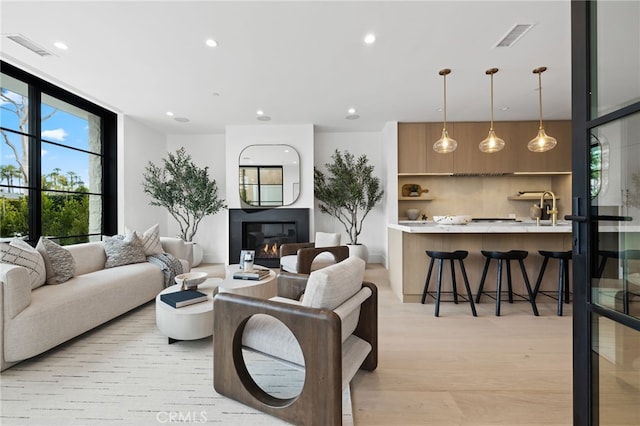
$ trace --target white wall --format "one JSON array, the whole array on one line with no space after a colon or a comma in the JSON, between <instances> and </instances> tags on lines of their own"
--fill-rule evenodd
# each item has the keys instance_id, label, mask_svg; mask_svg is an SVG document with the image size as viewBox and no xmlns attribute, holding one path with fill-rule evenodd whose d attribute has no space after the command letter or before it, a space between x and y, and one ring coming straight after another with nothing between
<instances>
[{"instance_id":1,"label":"white wall","mask_svg":"<svg viewBox=\"0 0 640 426\"><path fill-rule=\"evenodd\" d=\"M167 214L164 208L149 205L150 197L142 191L142 178L144 170L149 161L158 164L166 153L166 135L152 129L127 116L119 115L118 121L118 232L123 233L125 226L142 232L157 223L160 227L161 236L172 236L176 233L170 233L167 227Z\"/></svg>"},{"instance_id":2,"label":"white wall","mask_svg":"<svg viewBox=\"0 0 640 426\"><path fill-rule=\"evenodd\" d=\"M382 201L369 214L365 219L358 242L366 245L369 250L369 263L386 263L386 249L387 221L385 214L388 194L386 190L387 182L386 172L388 159L383 156L383 138L381 132L346 132L344 133L316 133L314 148L315 166L321 170L326 171L325 164L331 162L331 156L335 150L348 151L356 157L366 154L370 164L374 166L374 175L380 178L382 187L386 189ZM348 234L344 227L337 219L321 213L317 210L315 217L315 230L325 232L341 232L343 244L348 243Z\"/></svg>"},{"instance_id":3,"label":"white wall","mask_svg":"<svg viewBox=\"0 0 640 426\"><path fill-rule=\"evenodd\" d=\"M237 167L227 169L225 162L225 137L221 134L208 134L206 135L171 135L167 136L166 152L174 152L181 147L185 147L187 153L191 156L194 163L199 167L209 167L208 171L210 178L215 179L217 184L219 197L228 201L226 185L227 179L227 172L237 178ZM217 214L203 218L193 241L199 244L204 250L203 263L226 263L228 247L227 240L227 211L223 210ZM177 223L167 212L169 235L178 235L179 228ZM167 157L165 152L162 157Z\"/></svg>"},{"instance_id":4,"label":"white wall","mask_svg":"<svg viewBox=\"0 0 640 426\"><path fill-rule=\"evenodd\" d=\"M385 225L391 223L396 223L398 216L398 203L394 201L398 199L397 171L398 173L398 122L387 122L382 131L382 143L383 163L385 167L385 178L386 182L385 189L385 200L388 200L385 204ZM384 265L388 268L388 234L385 229L384 249L385 257Z\"/></svg>"}]
</instances>

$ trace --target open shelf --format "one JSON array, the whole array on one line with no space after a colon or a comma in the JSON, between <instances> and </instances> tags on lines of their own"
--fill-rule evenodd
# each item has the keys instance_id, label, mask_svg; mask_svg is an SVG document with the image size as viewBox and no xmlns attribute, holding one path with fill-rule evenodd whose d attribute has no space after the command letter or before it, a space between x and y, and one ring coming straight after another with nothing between
<instances>
[{"instance_id":1,"label":"open shelf","mask_svg":"<svg viewBox=\"0 0 640 426\"><path fill-rule=\"evenodd\" d=\"M540 196L526 195L511 195L513 196L508 196L508 200L515 200L530 201L535 200L539 201L540 200ZM551 200L551 198L545 197L545 201L547 200ZM556 197L556 200L559 200L561 198Z\"/></svg>"},{"instance_id":2,"label":"open shelf","mask_svg":"<svg viewBox=\"0 0 640 426\"><path fill-rule=\"evenodd\" d=\"M400 201L431 201L435 199L436 198L431 196L425 197L427 196L409 197L405 197L399 196L398 199Z\"/></svg>"}]
</instances>

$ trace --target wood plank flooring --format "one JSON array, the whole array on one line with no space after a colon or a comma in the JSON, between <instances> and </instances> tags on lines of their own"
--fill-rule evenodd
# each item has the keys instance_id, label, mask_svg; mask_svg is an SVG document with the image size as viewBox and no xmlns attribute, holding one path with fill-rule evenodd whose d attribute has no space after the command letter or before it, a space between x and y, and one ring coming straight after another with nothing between
<instances>
[{"instance_id":1,"label":"wood plank flooring","mask_svg":"<svg viewBox=\"0 0 640 426\"><path fill-rule=\"evenodd\" d=\"M440 302L440 317L434 317L434 304L432 298L425 305L401 303L390 290L387 270L378 265L368 265L365 278L377 284L379 292L379 367L374 373L359 372L352 383L352 395L354 424L360 425L572 425L572 305L564 305L564 317L556 317L556 300L538 295L539 318L532 315L528 302L502 303L500 317L494 317L494 301L485 297L477 307L479 316L474 318L467 303ZM476 291L477 283L471 283L472 291Z\"/></svg>"}]
</instances>

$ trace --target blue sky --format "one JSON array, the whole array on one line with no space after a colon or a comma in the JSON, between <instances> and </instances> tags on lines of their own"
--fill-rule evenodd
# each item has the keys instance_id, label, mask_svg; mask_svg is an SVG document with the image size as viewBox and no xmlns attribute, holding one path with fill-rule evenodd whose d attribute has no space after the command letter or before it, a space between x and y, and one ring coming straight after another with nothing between
<instances>
[{"instance_id":1,"label":"blue sky","mask_svg":"<svg viewBox=\"0 0 640 426\"><path fill-rule=\"evenodd\" d=\"M65 175L70 171L76 173L87 187L89 183L89 162L87 154L57 146L46 142L47 141L59 143L68 146L88 150L88 124L87 119L62 110L57 110L52 116L42 122L42 172L47 175L57 168L61 170L61 174ZM3 100L1 104L0 117L0 126L14 130L19 130L18 116L10 111L15 110L12 104ZM19 167L14 154L2 138L0 142L0 161L2 165L12 164ZM3 90L3 94L7 95L15 101L21 102L21 96L14 93ZM46 116L55 109L43 104L42 117ZM22 154L20 144L15 143L19 150L18 156ZM19 137L13 137L12 141L19 142Z\"/></svg>"}]
</instances>

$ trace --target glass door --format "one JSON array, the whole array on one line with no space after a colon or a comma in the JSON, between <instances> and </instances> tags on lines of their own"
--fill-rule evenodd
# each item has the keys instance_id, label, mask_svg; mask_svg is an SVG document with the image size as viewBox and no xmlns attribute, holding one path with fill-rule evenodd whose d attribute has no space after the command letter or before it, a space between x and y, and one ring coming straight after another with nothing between
<instances>
[{"instance_id":1,"label":"glass door","mask_svg":"<svg viewBox=\"0 0 640 426\"><path fill-rule=\"evenodd\" d=\"M640 2L595 2L572 2L573 124L573 171L574 278L574 425L640 425Z\"/></svg>"}]
</instances>

